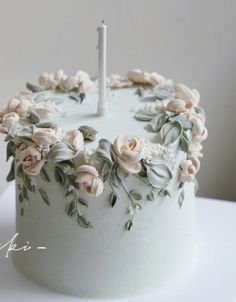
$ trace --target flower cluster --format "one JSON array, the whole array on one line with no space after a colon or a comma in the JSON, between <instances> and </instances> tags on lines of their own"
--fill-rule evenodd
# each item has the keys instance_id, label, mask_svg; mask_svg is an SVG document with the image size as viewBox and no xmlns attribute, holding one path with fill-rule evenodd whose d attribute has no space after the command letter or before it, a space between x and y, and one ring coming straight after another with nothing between
<instances>
[{"instance_id":1,"label":"flower cluster","mask_svg":"<svg viewBox=\"0 0 236 302\"><path fill-rule=\"evenodd\" d=\"M54 73L50 74L46 72L43 73L39 78L39 84L45 88L45 89L54 90L59 90L63 92L66 92L75 91L79 93L85 93L92 85L92 81L91 81L89 76L86 72L82 71L78 71L75 75L69 76L65 74L63 70L60 70L56 73Z\"/></svg>"}]
</instances>

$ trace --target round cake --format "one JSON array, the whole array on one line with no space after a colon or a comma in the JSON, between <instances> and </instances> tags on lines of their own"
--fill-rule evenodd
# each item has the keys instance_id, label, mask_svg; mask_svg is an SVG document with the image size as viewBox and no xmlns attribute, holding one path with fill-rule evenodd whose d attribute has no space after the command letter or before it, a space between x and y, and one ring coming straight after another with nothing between
<instances>
[{"instance_id":1,"label":"round cake","mask_svg":"<svg viewBox=\"0 0 236 302\"><path fill-rule=\"evenodd\" d=\"M204 110L199 106L200 96L197 90L188 88L185 84L178 84L156 73L150 73L135 69L128 72L127 77L112 75L107 81L107 93L108 107L106 116L98 116L96 112L98 100L98 80L91 80L87 73L79 70L74 76L68 76L61 70L54 74L44 73L40 76L38 85L27 83L27 89L14 97L0 113L0 132L6 134L7 150L7 159L12 158L11 169L7 177L7 181L16 180L16 218L17 246L31 246L20 252L11 252L15 266L29 278L49 288L69 294L89 298L119 298L149 294L157 290L171 285L188 276L196 259L197 248L194 201L197 184L195 176L200 167L199 159L202 155L202 142L207 136Z\"/></svg>"}]
</instances>

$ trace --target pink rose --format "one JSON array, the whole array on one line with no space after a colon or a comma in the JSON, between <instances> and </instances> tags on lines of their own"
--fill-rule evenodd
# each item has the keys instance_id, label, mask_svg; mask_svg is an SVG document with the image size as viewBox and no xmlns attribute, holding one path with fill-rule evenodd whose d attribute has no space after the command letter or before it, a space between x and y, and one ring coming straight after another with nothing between
<instances>
[{"instance_id":1,"label":"pink rose","mask_svg":"<svg viewBox=\"0 0 236 302\"><path fill-rule=\"evenodd\" d=\"M172 100L168 102L167 106L167 110L171 112L177 113L181 113L185 112L188 108L187 109L187 105L185 101L181 99L174 99L176 100Z\"/></svg>"},{"instance_id":2,"label":"pink rose","mask_svg":"<svg viewBox=\"0 0 236 302\"><path fill-rule=\"evenodd\" d=\"M33 95L29 92L20 92L16 97L9 101L8 105L5 110L6 113L15 112L19 114L20 115L27 113L32 105L33 105L32 100Z\"/></svg>"},{"instance_id":3,"label":"pink rose","mask_svg":"<svg viewBox=\"0 0 236 302\"><path fill-rule=\"evenodd\" d=\"M103 182L99 176L99 174L97 170L92 166L87 165L83 165L78 168L76 182L78 182L81 190L91 195L95 196L99 196L103 191L104 187Z\"/></svg>"},{"instance_id":4,"label":"pink rose","mask_svg":"<svg viewBox=\"0 0 236 302\"><path fill-rule=\"evenodd\" d=\"M3 116L2 120L2 124L1 126L7 130L15 125L16 125L16 124L19 120L19 115L15 112L9 112L11 113L7 113Z\"/></svg>"},{"instance_id":5,"label":"pink rose","mask_svg":"<svg viewBox=\"0 0 236 302\"><path fill-rule=\"evenodd\" d=\"M142 151L140 143L137 139L133 138L129 139L125 136L122 135L118 136L114 143L114 149L117 156L117 159L121 168L128 173L135 174L139 173L141 169L141 161L143 154L142 156Z\"/></svg>"},{"instance_id":6,"label":"pink rose","mask_svg":"<svg viewBox=\"0 0 236 302\"><path fill-rule=\"evenodd\" d=\"M180 165L180 180L183 182L187 182L193 180L193 179L198 171L199 171L200 166L200 162L198 158L194 156L192 156L187 159L188 160L183 160Z\"/></svg>"},{"instance_id":7,"label":"pink rose","mask_svg":"<svg viewBox=\"0 0 236 302\"><path fill-rule=\"evenodd\" d=\"M24 172L30 175L34 176L39 174L41 169L44 164L45 160L42 155L42 154L38 148L36 146L32 145L25 149L18 152L18 156L21 164L23 164L24 169L23 167Z\"/></svg>"},{"instance_id":8,"label":"pink rose","mask_svg":"<svg viewBox=\"0 0 236 302\"><path fill-rule=\"evenodd\" d=\"M65 138L66 142L67 142L73 147L77 150L79 151L83 149L84 143L84 138L82 132L76 129L74 130L68 130L66 133Z\"/></svg>"},{"instance_id":9,"label":"pink rose","mask_svg":"<svg viewBox=\"0 0 236 302\"><path fill-rule=\"evenodd\" d=\"M39 145L43 145L48 146L55 144L55 143L60 141L61 130L59 127L54 129L52 128L37 128L32 135L32 137L33 141Z\"/></svg>"}]
</instances>

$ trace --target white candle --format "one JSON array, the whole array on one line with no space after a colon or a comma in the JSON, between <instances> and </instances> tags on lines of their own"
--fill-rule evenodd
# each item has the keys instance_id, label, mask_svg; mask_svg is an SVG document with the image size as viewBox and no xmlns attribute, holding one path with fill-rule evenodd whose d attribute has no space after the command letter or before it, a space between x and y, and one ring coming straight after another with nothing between
<instances>
[{"instance_id":1,"label":"white candle","mask_svg":"<svg viewBox=\"0 0 236 302\"><path fill-rule=\"evenodd\" d=\"M106 56L107 38L106 36L107 28L103 20L102 23L98 28L98 36L99 34L98 41L98 68L99 74L98 78L99 92L99 98L97 110L98 115L102 116L106 114L107 105L106 96Z\"/></svg>"}]
</instances>

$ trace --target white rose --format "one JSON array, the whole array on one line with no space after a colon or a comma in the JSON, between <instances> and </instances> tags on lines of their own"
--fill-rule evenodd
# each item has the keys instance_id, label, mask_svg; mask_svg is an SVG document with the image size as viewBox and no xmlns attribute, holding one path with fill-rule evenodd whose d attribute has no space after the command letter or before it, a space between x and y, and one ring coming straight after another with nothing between
<instances>
[{"instance_id":1,"label":"white rose","mask_svg":"<svg viewBox=\"0 0 236 302\"><path fill-rule=\"evenodd\" d=\"M136 84L145 85L149 85L153 87L165 81L165 78L162 76L156 73L155 72L151 73L146 72L139 69L135 69L128 71L127 76L128 80Z\"/></svg>"},{"instance_id":2,"label":"white rose","mask_svg":"<svg viewBox=\"0 0 236 302\"><path fill-rule=\"evenodd\" d=\"M18 152L18 156L21 164L23 164L23 171L29 175L37 175L39 174L41 169L44 164L45 160L42 156L41 152L40 151L36 146L32 145L25 149Z\"/></svg>"},{"instance_id":3,"label":"white rose","mask_svg":"<svg viewBox=\"0 0 236 302\"><path fill-rule=\"evenodd\" d=\"M76 130L70 130L66 132L65 138L66 142L67 142L78 151L83 149L84 143L84 139L83 135L81 131L74 129Z\"/></svg>"},{"instance_id":4,"label":"white rose","mask_svg":"<svg viewBox=\"0 0 236 302\"><path fill-rule=\"evenodd\" d=\"M135 174L139 173L141 169L141 162L140 162L143 157L142 150L140 142L136 139L134 138L128 139L128 137L121 135L119 136L118 136L114 143L114 149L117 156L117 159L121 168L128 173Z\"/></svg>"},{"instance_id":5,"label":"white rose","mask_svg":"<svg viewBox=\"0 0 236 302\"><path fill-rule=\"evenodd\" d=\"M16 97L9 101L7 106L5 110L6 113L15 112L19 114L20 115L27 113L32 106L33 104L31 100L32 97L31 94L27 94L21 93L16 96Z\"/></svg>"},{"instance_id":6,"label":"white rose","mask_svg":"<svg viewBox=\"0 0 236 302\"><path fill-rule=\"evenodd\" d=\"M81 190L91 195L95 196L99 196L103 191L104 187L103 182L99 176L99 174L97 170L92 166L87 165L83 165L78 168L76 182L78 182Z\"/></svg>"},{"instance_id":7,"label":"white rose","mask_svg":"<svg viewBox=\"0 0 236 302\"><path fill-rule=\"evenodd\" d=\"M54 74L50 74L46 72L44 72L41 76L40 74L39 80L39 84L45 87L45 89L50 89L55 90L58 85L58 81L55 79L55 75Z\"/></svg>"},{"instance_id":8,"label":"white rose","mask_svg":"<svg viewBox=\"0 0 236 302\"><path fill-rule=\"evenodd\" d=\"M39 145L43 145L48 146L52 145L60 141L61 132L61 128L58 127L54 129L52 128L36 128L32 136L33 141Z\"/></svg>"},{"instance_id":9,"label":"white rose","mask_svg":"<svg viewBox=\"0 0 236 302\"><path fill-rule=\"evenodd\" d=\"M194 156L190 156L187 160L182 161L180 165L180 180L183 182L187 182L193 180L193 179L198 171L200 167L200 162L198 158Z\"/></svg>"}]
</instances>

